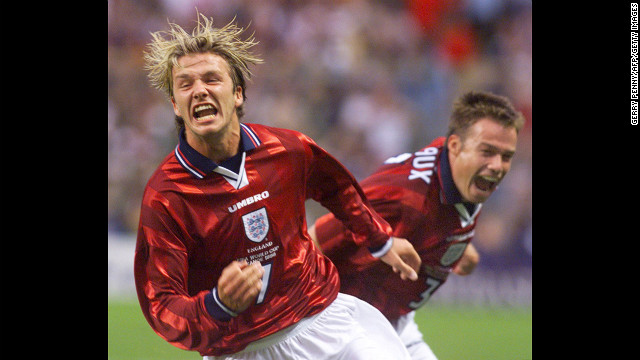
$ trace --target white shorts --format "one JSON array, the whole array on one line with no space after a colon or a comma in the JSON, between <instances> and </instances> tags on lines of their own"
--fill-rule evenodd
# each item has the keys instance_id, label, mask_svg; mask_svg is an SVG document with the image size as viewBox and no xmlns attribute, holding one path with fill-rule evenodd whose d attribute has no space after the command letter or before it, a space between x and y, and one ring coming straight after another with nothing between
<instances>
[{"instance_id":1,"label":"white shorts","mask_svg":"<svg viewBox=\"0 0 640 360\"><path fill-rule=\"evenodd\" d=\"M412 360L437 360L435 355L423 339L423 336L414 320L415 312L413 311L400 317L395 328L403 343L410 354Z\"/></svg>"},{"instance_id":2,"label":"white shorts","mask_svg":"<svg viewBox=\"0 0 640 360\"><path fill-rule=\"evenodd\" d=\"M411 360L410 356L398 335L386 318L375 308L367 303L350 295L339 293L335 301L319 314L304 319L293 325L274 334L249 344L244 350L235 354L218 356L205 356L204 360L338 360Z\"/></svg>"}]
</instances>

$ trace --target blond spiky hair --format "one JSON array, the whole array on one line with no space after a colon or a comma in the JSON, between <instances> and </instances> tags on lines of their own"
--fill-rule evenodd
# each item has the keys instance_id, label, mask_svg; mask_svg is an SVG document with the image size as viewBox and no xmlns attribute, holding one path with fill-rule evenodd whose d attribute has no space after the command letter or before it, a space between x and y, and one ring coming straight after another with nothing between
<instances>
[{"instance_id":1,"label":"blond spiky hair","mask_svg":"<svg viewBox=\"0 0 640 360\"><path fill-rule=\"evenodd\" d=\"M178 59L184 55L196 53L214 53L225 58L230 68L230 73L234 87L241 86L244 98L246 81L251 78L252 74L248 67L251 64L263 63L262 59L251 53L249 49L258 44L253 34L243 41L239 36L246 30L234 24L235 18L228 24L221 28L213 28L213 18L209 18L197 11L198 17L197 25L190 35L178 25L169 21L169 30L151 33L153 40L147 45L148 51L144 51L145 69L148 73L152 86L164 92L171 99L173 94L172 70L174 66L179 67ZM241 116L242 108L238 108L238 115Z\"/></svg>"}]
</instances>

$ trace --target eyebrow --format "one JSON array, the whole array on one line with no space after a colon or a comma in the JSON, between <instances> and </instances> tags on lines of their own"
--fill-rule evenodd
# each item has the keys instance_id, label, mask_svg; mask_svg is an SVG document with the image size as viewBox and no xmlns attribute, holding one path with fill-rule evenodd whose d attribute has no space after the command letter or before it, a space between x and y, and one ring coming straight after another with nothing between
<instances>
[{"instance_id":1,"label":"eyebrow","mask_svg":"<svg viewBox=\"0 0 640 360\"><path fill-rule=\"evenodd\" d=\"M202 74L203 75L195 74L198 76L208 77L216 75L219 75L220 73L219 71L211 70L209 70ZM176 75L176 78L191 78L193 77L192 73L186 72L188 73L182 73L178 75Z\"/></svg>"},{"instance_id":2,"label":"eyebrow","mask_svg":"<svg viewBox=\"0 0 640 360\"><path fill-rule=\"evenodd\" d=\"M182 74L176 75L176 80L183 79L190 79L193 77L189 74L184 73Z\"/></svg>"},{"instance_id":3,"label":"eyebrow","mask_svg":"<svg viewBox=\"0 0 640 360\"><path fill-rule=\"evenodd\" d=\"M481 143L480 146L484 146L488 148L493 151L501 153L504 155L506 155L513 156L515 153L515 151L511 150L504 150L491 144L487 143Z\"/></svg>"}]
</instances>

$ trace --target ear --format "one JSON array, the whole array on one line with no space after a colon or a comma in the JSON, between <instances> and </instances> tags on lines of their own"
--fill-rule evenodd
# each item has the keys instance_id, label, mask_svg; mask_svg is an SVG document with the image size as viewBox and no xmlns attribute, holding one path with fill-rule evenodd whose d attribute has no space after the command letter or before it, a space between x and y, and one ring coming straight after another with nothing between
<instances>
[{"instance_id":1,"label":"ear","mask_svg":"<svg viewBox=\"0 0 640 360\"><path fill-rule=\"evenodd\" d=\"M459 135L455 134L451 134L447 140L447 146L449 153L455 156L457 156L460 152L462 148L462 140Z\"/></svg>"},{"instance_id":2,"label":"ear","mask_svg":"<svg viewBox=\"0 0 640 360\"><path fill-rule=\"evenodd\" d=\"M170 99L173 106L174 112L176 116L182 117L173 96L172 95Z\"/></svg>"},{"instance_id":3,"label":"ear","mask_svg":"<svg viewBox=\"0 0 640 360\"><path fill-rule=\"evenodd\" d=\"M240 85L238 85L234 94L235 96L235 106L236 108L241 106L243 104L244 100L244 98L242 88Z\"/></svg>"}]
</instances>

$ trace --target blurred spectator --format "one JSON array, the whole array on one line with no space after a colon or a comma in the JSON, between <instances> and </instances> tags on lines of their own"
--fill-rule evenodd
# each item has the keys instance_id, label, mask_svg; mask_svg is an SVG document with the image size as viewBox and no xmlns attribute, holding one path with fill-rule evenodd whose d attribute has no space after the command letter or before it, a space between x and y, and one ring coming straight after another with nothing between
<instances>
[{"instance_id":1,"label":"blurred spectator","mask_svg":"<svg viewBox=\"0 0 640 360\"><path fill-rule=\"evenodd\" d=\"M108 2L108 229L112 232L135 233L144 183L158 163L175 147L177 133L166 130L174 127L173 110L150 85L142 68L142 53L152 31L163 28L170 19L188 28L192 26L196 7L224 25L234 18L260 41L258 49L266 64L255 69L255 74L247 89L246 121L299 130L309 135L341 161L360 179L368 175L388 157L417 150L420 145L445 132L452 101L462 92L473 89L491 91L508 96L527 118L510 175L484 208L484 222L477 227L475 242L482 256L481 266L531 266L531 159L532 87L531 0L314 0L304 1L282 0L116 0ZM311 209L308 215L314 218L323 210Z\"/></svg>"}]
</instances>

